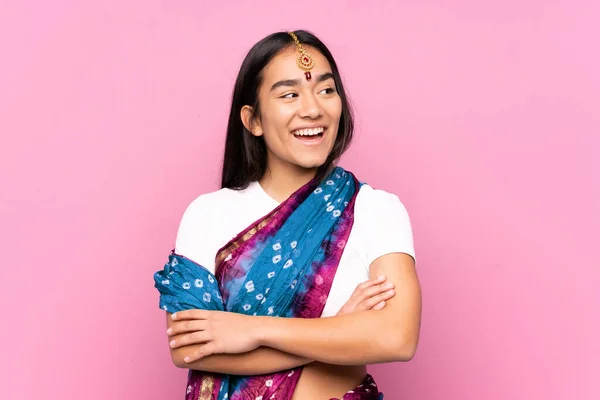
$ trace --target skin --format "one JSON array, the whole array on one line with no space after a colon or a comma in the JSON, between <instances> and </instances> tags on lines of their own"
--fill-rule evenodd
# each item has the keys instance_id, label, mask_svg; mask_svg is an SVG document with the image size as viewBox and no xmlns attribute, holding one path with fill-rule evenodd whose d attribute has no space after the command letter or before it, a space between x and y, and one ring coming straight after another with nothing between
<instances>
[{"instance_id":1,"label":"skin","mask_svg":"<svg viewBox=\"0 0 600 400\"><path fill-rule=\"evenodd\" d=\"M256 115L250 106L243 107L241 114L242 120L250 132L256 136L263 136L267 146L267 172L260 181L262 188L278 201L284 201L296 190L314 177L318 167L324 164L335 143L342 109L341 97L337 93L328 60L315 49L311 53L315 61L315 66L312 71L313 78L309 81L305 80L304 73L296 65L297 50L290 48L274 58L265 69L263 83L259 90L260 115ZM323 126L326 130L320 143L316 145L306 145L291 133L297 128Z\"/></svg>"},{"instance_id":2,"label":"skin","mask_svg":"<svg viewBox=\"0 0 600 400\"><path fill-rule=\"evenodd\" d=\"M410 360L414 356L419 338L421 310L421 293L413 258L403 252L383 255L371 264L369 281L361 284L335 317L309 319L250 316L235 313L198 310L189 310L167 315L168 333L173 362L180 367L232 374L263 374L305 365L293 400L340 397L361 382L367 364ZM259 90L260 116L248 105L241 110L242 121L252 134L264 137L268 150L267 174L259 181L264 190L276 200L282 201L315 176L318 167L324 163L334 144L342 108L327 59L316 50L307 47L315 62L312 81L306 81L304 74L296 65L297 53L294 48L279 53L265 69L263 84ZM295 137L292 132L298 128L321 126L326 130L321 141L309 145Z\"/></svg>"}]
</instances>

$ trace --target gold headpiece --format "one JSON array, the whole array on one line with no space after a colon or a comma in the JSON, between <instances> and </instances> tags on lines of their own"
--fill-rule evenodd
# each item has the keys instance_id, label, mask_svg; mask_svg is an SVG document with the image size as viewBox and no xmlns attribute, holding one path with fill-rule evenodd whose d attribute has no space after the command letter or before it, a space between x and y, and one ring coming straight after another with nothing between
<instances>
[{"instance_id":1,"label":"gold headpiece","mask_svg":"<svg viewBox=\"0 0 600 400\"><path fill-rule=\"evenodd\" d=\"M305 75L307 80L311 80L311 74L310 70L314 67L314 61L310 55L303 48L296 35L292 32L288 32L293 39L300 53L297 59L297 63L298 67L305 71Z\"/></svg>"}]
</instances>

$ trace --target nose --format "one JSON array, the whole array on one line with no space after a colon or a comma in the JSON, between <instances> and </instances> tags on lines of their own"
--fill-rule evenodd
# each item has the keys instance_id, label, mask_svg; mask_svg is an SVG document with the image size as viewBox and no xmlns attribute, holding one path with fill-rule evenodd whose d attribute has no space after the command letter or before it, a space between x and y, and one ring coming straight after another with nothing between
<instances>
[{"instance_id":1,"label":"nose","mask_svg":"<svg viewBox=\"0 0 600 400\"><path fill-rule=\"evenodd\" d=\"M299 113L299 117L304 118L315 119L321 116L323 112L321 105L315 95L311 94L306 94L301 97Z\"/></svg>"}]
</instances>

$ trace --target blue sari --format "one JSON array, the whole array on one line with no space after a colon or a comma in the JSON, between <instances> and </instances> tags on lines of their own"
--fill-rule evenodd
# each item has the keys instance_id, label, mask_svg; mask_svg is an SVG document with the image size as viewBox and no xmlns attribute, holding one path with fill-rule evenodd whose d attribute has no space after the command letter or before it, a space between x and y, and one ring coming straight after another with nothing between
<instances>
[{"instance_id":1,"label":"blue sari","mask_svg":"<svg viewBox=\"0 0 600 400\"><path fill-rule=\"evenodd\" d=\"M316 318L320 317L328 297L337 268L353 224L355 199L362 184L351 173L337 166L323 181L310 181L267 215L252 224L219 250L214 275L198 264L173 252L163 269L154 274L155 286L160 292L160 308L171 313L189 309L198 309L234 312L250 315L296 318ZM302 370L300 367L271 374L255 376L237 376L190 370L185 400L204 400L291 399ZM381 398L374 381L368 374L362 385L347 394L343 399L374 399Z\"/></svg>"}]
</instances>

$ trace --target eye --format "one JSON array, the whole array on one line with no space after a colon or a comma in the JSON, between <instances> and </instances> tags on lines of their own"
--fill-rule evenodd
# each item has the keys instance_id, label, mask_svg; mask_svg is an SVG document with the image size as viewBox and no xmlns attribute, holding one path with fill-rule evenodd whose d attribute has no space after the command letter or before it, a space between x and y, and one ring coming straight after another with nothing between
<instances>
[{"instance_id":1,"label":"eye","mask_svg":"<svg viewBox=\"0 0 600 400\"><path fill-rule=\"evenodd\" d=\"M280 97L281 98L291 98L299 96L295 93L289 93L287 94L286 94Z\"/></svg>"},{"instance_id":2,"label":"eye","mask_svg":"<svg viewBox=\"0 0 600 400\"><path fill-rule=\"evenodd\" d=\"M326 88L322 90L318 93L321 94L330 94L335 92L335 89L331 88ZM324 92L326 93L323 93Z\"/></svg>"}]
</instances>

